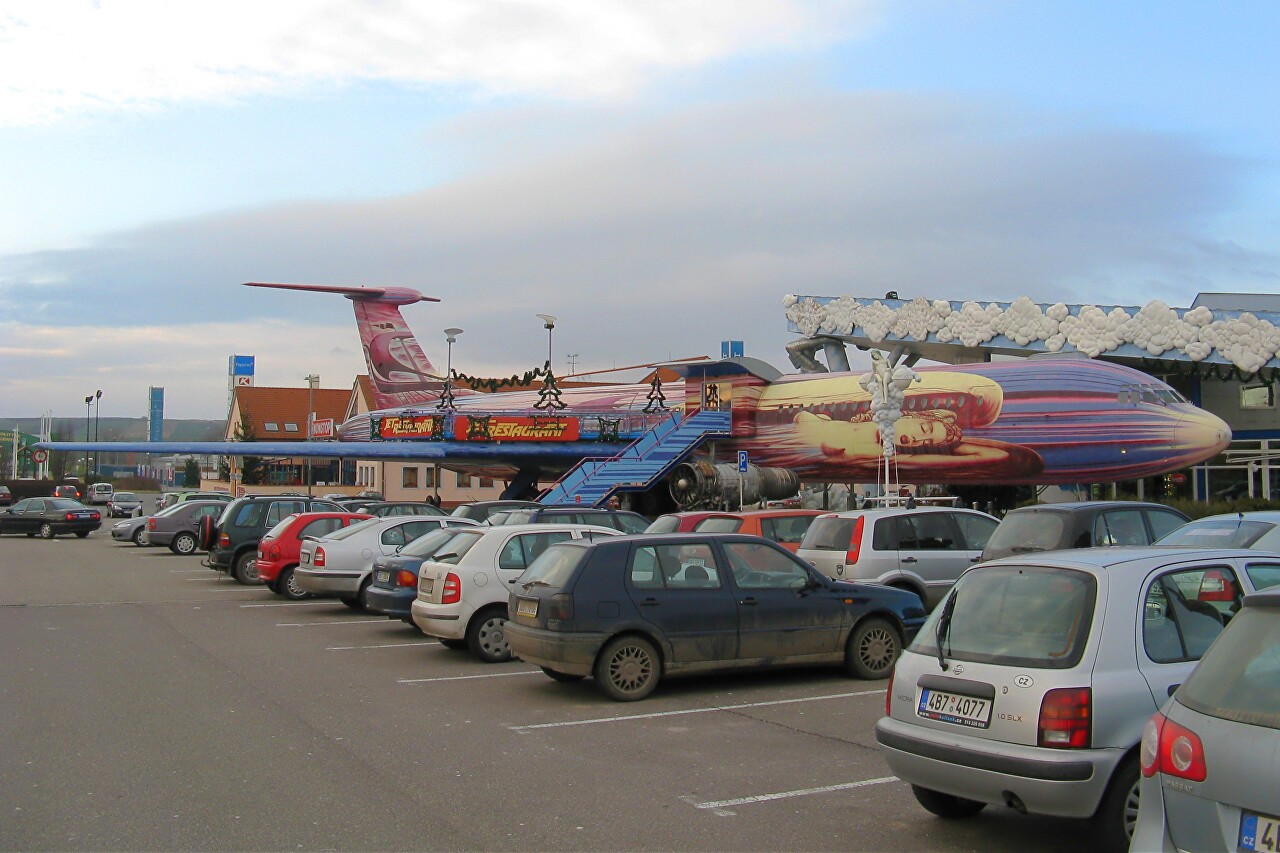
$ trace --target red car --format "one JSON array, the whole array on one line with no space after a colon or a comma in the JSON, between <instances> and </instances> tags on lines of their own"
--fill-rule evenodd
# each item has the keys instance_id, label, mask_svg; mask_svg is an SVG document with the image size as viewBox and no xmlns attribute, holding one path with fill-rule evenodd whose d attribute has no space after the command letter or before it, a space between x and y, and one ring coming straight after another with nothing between
<instances>
[{"instance_id":1,"label":"red car","mask_svg":"<svg viewBox=\"0 0 1280 853\"><path fill-rule=\"evenodd\" d=\"M720 532L750 534L769 539L795 554L813 518L827 513L821 510L780 508L711 514L693 524L692 531L714 533Z\"/></svg>"},{"instance_id":2,"label":"red car","mask_svg":"<svg viewBox=\"0 0 1280 853\"><path fill-rule=\"evenodd\" d=\"M294 570L298 565L301 545L304 538L319 538L359 521L374 517L364 513L330 512L310 512L290 514L267 532L259 542L257 554L257 569L260 580L278 594L292 600L307 598L311 595L299 586L294 578Z\"/></svg>"}]
</instances>

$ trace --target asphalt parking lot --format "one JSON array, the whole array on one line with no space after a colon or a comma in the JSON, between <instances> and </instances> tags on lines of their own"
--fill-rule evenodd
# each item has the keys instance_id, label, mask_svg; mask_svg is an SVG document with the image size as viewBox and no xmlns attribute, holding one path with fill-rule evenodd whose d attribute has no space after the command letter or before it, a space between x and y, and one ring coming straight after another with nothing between
<instances>
[{"instance_id":1,"label":"asphalt parking lot","mask_svg":"<svg viewBox=\"0 0 1280 853\"><path fill-rule=\"evenodd\" d=\"M112 542L108 523L88 539L0 536L0 716L6 739L0 755L0 848L7 850L412 850L1077 850L1089 844L1084 825L989 808L974 820L947 823L925 812L878 755L872 728L883 707L885 682L852 681L835 670L813 669L667 681L647 701L620 704L604 698L589 682L560 684L520 661L490 666L429 640L409 625L354 611L333 600L286 602L263 588L247 588L165 549Z\"/></svg>"}]
</instances>

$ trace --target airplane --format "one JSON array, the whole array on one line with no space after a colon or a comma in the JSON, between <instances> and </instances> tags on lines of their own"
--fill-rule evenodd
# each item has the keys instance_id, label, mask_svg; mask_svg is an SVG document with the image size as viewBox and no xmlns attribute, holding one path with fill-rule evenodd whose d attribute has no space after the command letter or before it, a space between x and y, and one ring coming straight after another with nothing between
<instances>
[{"instance_id":1,"label":"airplane","mask_svg":"<svg viewBox=\"0 0 1280 853\"><path fill-rule=\"evenodd\" d=\"M335 442L43 442L36 446L53 450L101 449L149 453L419 460L508 478L508 494L532 494L537 483L567 475L583 481L597 475L603 460L638 462L648 446L671 451L662 473L676 502L684 507L739 496L739 486L750 485L753 500L791 497L802 483L867 483L888 480L884 448L864 370L784 375L758 358L736 358L663 364L683 377L681 381L558 388L549 361L538 373L545 383L542 389L482 393L436 371L400 313L400 306L434 300L412 289L248 282L247 286L343 295L352 301L377 409L340 424ZM1231 434L1226 422L1192 404L1164 382L1130 368L1076 354L969 364L918 367L904 394L902 415L893 426L893 483L959 485L1070 484L1136 479L1176 471L1209 459L1227 446ZM678 448L666 447L680 422L693 424L698 414L715 422ZM596 504L619 491L650 490L653 479L621 479L589 500ZM575 499L563 488L554 499ZM739 465L715 461L738 456Z\"/></svg>"}]
</instances>

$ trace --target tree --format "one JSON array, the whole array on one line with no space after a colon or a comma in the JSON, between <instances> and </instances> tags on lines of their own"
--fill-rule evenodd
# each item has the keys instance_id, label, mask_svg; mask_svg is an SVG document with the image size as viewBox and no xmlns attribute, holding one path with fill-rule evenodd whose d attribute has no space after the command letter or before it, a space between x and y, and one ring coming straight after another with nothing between
<instances>
[{"instance_id":1,"label":"tree","mask_svg":"<svg viewBox=\"0 0 1280 853\"><path fill-rule=\"evenodd\" d=\"M261 457L253 456L246 456L241 459L240 471L243 485L254 485L261 484L265 476L265 471ZM257 440L248 411L241 409L240 420L233 434L233 441L253 442Z\"/></svg>"},{"instance_id":2,"label":"tree","mask_svg":"<svg viewBox=\"0 0 1280 853\"><path fill-rule=\"evenodd\" d=\"M201 479L201 473L199 465L197 461L194 457L188 457L185 463L184 476L184 485L189 488L199 488Z\"/></svg>"}]
</instances>

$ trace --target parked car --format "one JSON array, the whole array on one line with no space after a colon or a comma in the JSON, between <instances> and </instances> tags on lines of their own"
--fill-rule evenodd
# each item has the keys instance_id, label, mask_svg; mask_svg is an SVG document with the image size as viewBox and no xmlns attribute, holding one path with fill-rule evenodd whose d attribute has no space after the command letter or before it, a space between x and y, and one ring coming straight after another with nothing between
<instances>
[{"instance_id":1,"label":"parked car","mask_svg":"<svg viewBox=\"0 0 1280 853\"><path fill-rule=\"evenodd\" d=\"M666 534L557 544L548 549L516 583L509 598L505 635L513 654L540 667L553 679L566 681L591 675L604 694L621 702L643 699L667 676L716 670L796 664L839 664L854 678L885 678L906 642L914 636L925 617L918 595L886 587L835 581L819 573L776 544L757 537L734 534Z\"/></svg>"},{"instance_id":2,"label":"parked car","mask_svg":"<svg viewBox=\"0 0 1280 853\"><path fill-rule=\"evenodd\" d=\"M641 533L646 530L650 522L638 513L616 509L572 506L545 506L537 508L517 508L505 511L501 521L501 525L554 523L561 524L586 524L613 528L627 534ZM496 523L492 517L489 524Z\"/></svg>"},{"instance_id":3,"label":"parked car","mask_svg":"<svg viewBox=\"0 0 1280 853\"><path fill-rule=\"evenodd\" d=\"M92 505L108 504L114 493L114 488L112 484L103 482L99 482L89 486L86 495L85 504Z\"/></svg>"},{"instance_id":4,"label":"parked car","mask_svg":"<svg viewBox=\"0 0 1280 853\"><path fill-rule=\"evenodd\" d=\"M471 519L481 523L487 522L491 514L496 511L524 508L537 508L542 505L532 501L503 499L499 500L481 501L460 505L454 508L451 514L455 516Z\"/></svg>"},{"instance_id":5,"label":"parked car","mask_svg":"<svg viewBox=\"0 0 1280 853\"><path fill-rule=\"evenodd\" d=\"M729 512L706 510L694 510L665 514L657 517L646 529L645 533L658 534L693 532L697 524L710 517L728 518L733 517Z\"/></svg>"},{"instance_id":6,"label":"parked car","mask_svg":"<svg viewBox=\"0 0 1280 853\"><path fill-rule=\"evenodd\" d=\"M1248 551L1124 547L1060 551L982 563L965 573L898 662L886 698L886 715L876 725L876 737L891 771L909 784L922 807L944 818L970 818L989 804L1003 804L1028 813L1092 819L1099 849L1127 850L1138 808L1139 744L1146 721L1186 677L1259 579L1280 574L1280 556Z\"/></svg>"},{"instance_id":7,"label":"parked car","mask_svg":"<svg viewBox=\"0 0 1280 853\"><path fill-rule=\"evenodd\" d=\"M696 522L692 528L694 532L723 533L730 532L761 536L777 543L795 554L814 518L824 514L823 510L813 510L785 508L777 508L710 515Z\"/></svg>"},{"instance_id":8,"label":"parked car","mask_svg":"<svg viewBox=\"0 0 1280 853\"><path fill-rule=\"evenodd\" d=\"M337 596L344 604L355 609L363 609L366 605L366 593L372 581L371 577L373 560L379 556L390 556L399 548L434 530L455 523L449 516L410 515L373 518L354 524L321 539L304 541L301 546L295 576L299 588L314 595Z\"/></svg>"},{"instance_id":9,"label":"parked car","mask_svg":"<svg viewBox=\"0 0 1280 853\"><path fill-rule=\"evenodd\" d=\"M449 514L430 503L407 501L375 501L362 505L358 511L378 517L413 515L444 516Z\"/></svg>"},{"instance_id":10,"label":"parked car","mask_svg":"<svg viewBox=\"0 0 1280 853\"><path fill-rule=\"evenodd\" d=\"M12 493L8 486L0 485L0 506L10 506L12 503Z\"/></svg>"},{"instance_id":11,"label":"parked car","mask_svg":"<svg viewBox=\"0 0 1280 853\"><path fill-rule=\"evenodd\" d=\"M796 553L824 574L837 579L866 581L885 584L915 592L930 610L939 602L961 573L977 562L999 521L986 513L961 508L935 507L908 508L904 506L824 514L813 520Z\"/></svg>"},{"instance_id":12,"label":"parked car","mask_svg":"<svg viewBox=\"0 0 1280 853\"><path fill-rule=\"evenodd\" d=\"M263 535L287 516L296 513L314 511L344 512L343 508L332 502L316 498L263 495L241 497L229 502L216 522L202 519L198 544L208 552L202 564L213 569L228 573L240 583L250 585L260 583L257 571L257 546Z\"/></svg>"},{"instance_id":13,"label":"parked car","mask_svg":"<svg viewBox=\"0 0 1280 853\"><path fill-rule=\"evenodd\" d=\"M37 497L20 500L0 513L0 533L23 533L32 537L38 534L43 538L50 539L61 533L73 533L80 538L84 538L101 526L101 512L68 498L52 497Z\"/></svg>"},{"instance_id":14,"label":"parked car","mask_svg":"<svg viewBox=\"0 0 1280 853\"><path fill-rule=\"evenodd\" d=\"M1280 511L1271 510L1223 514L1204 517L1188 523L1170 532L1155 543L1160 546L1181 547L1242 548L1271 551L1280 551Z\"/></svg>"},{"instance_id":15,"label":"parked car","mask_svg":"<svg viewBox=\"0 0 1280 853\"><path fill-rule=\"evenodd\" d=\"M283 519L263 536L258 545L257 556L257 569L260 580L271 588L273 592L291 600L302 600L311 595L298 584L295 574L300 558L300 550L304 539L316 540L359 521L373 518L365 513L323 512L295 513Z\"/></svg>"},{"instance_id":16,"label":"parked car","mask_svg":"<svg viewBox=\"0 0 1280 853\"><path fill-rule=\"evenodd\" d=\"M81 496L80 491L76 486L68 484L62 484L55 486L52 497L74 500L78 502Z\"/></svg>"},{"instance_id":17,"label":"parked car","mask_svg":"<svg viewBox=\"0 0 1280 853\"><path fill-rule=\"evenodd\" d=\"M1142 851L1211 850L1275 851L1280 848L1280 780L1275 761L1280 754L1280 591L1246 596L1241 610L1182 685L1145 726L1141 750L1140 806L1131 849Z\"/></svg>"},{"instance_id":18,"label":"parked car","mask_svg":"<svg viewBox=\"0 0 1280 853\"><path fill-rule=\"evenodd\" d=\"M989 560L1016 554L1077 548L1124 545L1148 545L1186 523L1189 517L1176 509L1159 504L1131 501L1081 501L1027 506L1010 510L1002 519L983 550L982 559Z\"/></svg>"},{"instance_id":19,"label":"parked car","mask_svg":"<svg viewBox=\"0 0 1280 853\"><path fill-rule=\"evenodd\" d=\"M403 546L391 555L375 558L372 565L372 581L365 593L365 609L371 612L379 613L413 624L411 606L417 595L420 568L423 562L449 543L460 529L478 526L475 521L457 518L444 527L426 534Z\"/></svg>"},{"instance_id":20,"label":"parked car","mask_svg":"<svg viewBox=\"0 0 1280 853\"><path fill-rule=\"evenodd\" d=\"M187 490L167 492L157 495L157 510L190 500L214 500L229 503L233 498L229 493L213 491Z\"/></svg>"},{"instance_id":21,"label":"parked car","mask_svg":"<svg viewBox=\"0 0 1280 853\"><path fill-rule=\"evenodd\" d=\"M226 507L226 501L193 499L180 502L166 508L144 520L145 536L142 544L157 546L166 546L175 553L181 555L190 555L198 550L201 523L207 516L213 524Z\"/></svg>"},{"instance_id":22,"label":"parked car","mask_svg":"<svg viewBox=\"0 0 1280 853\"><path fill-rule=\"evenodd\" d=\"M572 539L588 539L620 535L616 529L590 525L544 524L485 526L462 531L449 542L449 547L437 552L420 567L417 597L411 604L412 620L425 634L439 638L444 645L454 648L468 647L478 659L487 662L500 662L510 659L511 653L504 634L504 626L507 620L507 602L511 587L534 559L552 544Z\"/></svg>"},{"instance_id":23,"label":"parked car","mask_svg":"<svg viewBox=\"0 0 1280 853\"><path fill-rule=\"evenodd\" d=\"M131 542L137 546L147 546L147 522L153 516L137 516L113 523L110 533L113 540L124 542Z\"/></svg>"},{"instance_id":24,"label":"parked car","mask_svg":"<svg viewBox=\"0 0 1280 853\"><path fill-rule=\"evenodd\" d=\"M122 491L114 492L107 504L107 511L110 518L131 517L137 514L141 514L142 508L142 500L133 492Z\"/></svg>"}]
</instances>

